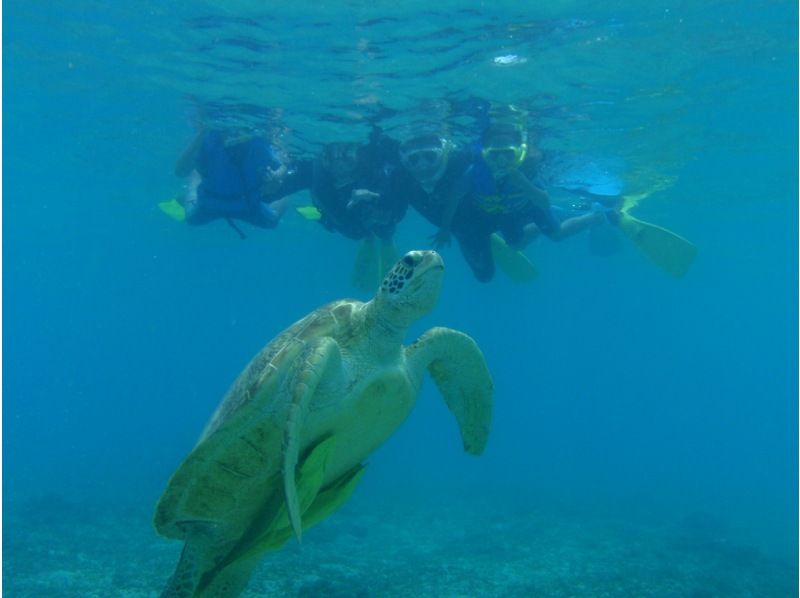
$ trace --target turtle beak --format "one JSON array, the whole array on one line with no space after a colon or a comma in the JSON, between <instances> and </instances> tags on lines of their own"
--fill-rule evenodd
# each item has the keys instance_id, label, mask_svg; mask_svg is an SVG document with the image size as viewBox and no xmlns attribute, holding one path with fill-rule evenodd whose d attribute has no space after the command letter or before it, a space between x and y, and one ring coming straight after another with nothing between
<instances>
[{"instance_id":1,"label":"turtle beak","mask_svg":"<svg viewBox=\"0 0 800 598\"><path fill-rule=\"evenodd\" d=\"M420 260L419 265L415 268L421 273L430 269L439 270L444 270L444 264L442 258L436 251L420 251Z\"/></svg>"},{"instance_id":2,"label":"turtle beak","mask_svg":"<svg viewBox=\"0 0 800 598\"><path fill-rule=\"evenodd\" d=\"M419 286L427 288L432 292L434 297L438 296L438 292L443 282L444 264L440 255L434 251L424 251L421 259L415 269L415 278Z\"/></svg>"}]
</instances>

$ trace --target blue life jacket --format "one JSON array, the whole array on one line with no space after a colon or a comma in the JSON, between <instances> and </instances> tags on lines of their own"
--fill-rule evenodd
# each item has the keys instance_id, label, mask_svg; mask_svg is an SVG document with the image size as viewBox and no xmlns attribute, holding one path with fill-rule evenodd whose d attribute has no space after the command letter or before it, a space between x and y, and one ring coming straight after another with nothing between
<instances>
[{"instance_id":1,"label":"blue life jacket","mask_svg":"<svg viewBox=\"0 0 800 598\"><path fill-rule=\"evenodd\" d=\"M222 134L216 130L205 135L197 160L196 168L202 179L198 192L198 199L201 203L204 198L233 202L254 203L260 200L260 193L263 177L267 167L274 169L281 165L274 146L262 138L252 138L237 144L226 146Z\"/></svg>"}]
</instances>

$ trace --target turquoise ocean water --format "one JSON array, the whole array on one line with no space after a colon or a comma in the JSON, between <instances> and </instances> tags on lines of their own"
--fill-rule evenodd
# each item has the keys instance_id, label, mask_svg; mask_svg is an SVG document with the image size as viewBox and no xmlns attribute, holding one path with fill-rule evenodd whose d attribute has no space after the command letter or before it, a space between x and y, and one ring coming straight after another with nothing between
<instances>
[{"instance_id":1,"label":"turquoise ocean water","mask_svg":"<svg viewBox=\"0 0 800 598\"><path fill-rule=\"evenodd\" d=\"M626 243L611 257L591 255L586 234L558 243L540 240L525 251L540 272L536 282L520 286L499 275L489 285L475 282L455 246L442 251L448 269L438 306L411 329L408 340L435 324L464 330L480 344L495 380L494 420L489 445L479 459L463 454L456 426L432 384L426 384L411 418L370 460L366 474L350 502L303 538L264 558L246 596L789 596L797 594L797 6L790 1L606 2L202 2L10 2L3 2L3 589L7 596L157 596L177 561L181 545L157 536L150 522L155 502L228 386L254 353L283 328L325 302L342 297L370 298L349 285L356 244L290 212L275 231L244 228L243 241L223 222L193 228L172 222L156 206L182 189L172 167L200 118L215 127L270 127L293 155L312 156L324 141L363 140L375 123L391 134L420 119L446 122L453 135L469 141L473 124L465 108L480 100L524 107L538 144L547 149L615 162L630 194L652 192L633 213L679 233L698 245L699 255L686 277L674 280ZM395 237L400 250L426 248L433 227L410 211Z\"/></svg>"}]
</instances>

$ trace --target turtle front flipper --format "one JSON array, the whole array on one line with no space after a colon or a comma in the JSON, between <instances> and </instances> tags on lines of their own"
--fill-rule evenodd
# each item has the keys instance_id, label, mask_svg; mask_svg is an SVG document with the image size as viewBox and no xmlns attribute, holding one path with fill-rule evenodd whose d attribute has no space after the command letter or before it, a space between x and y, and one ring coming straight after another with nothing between
<instances>
[{"instance_id":1,"label":"turtle front flipper","mask_svg":"<svg viewBox=\"0 0 800 598\"><path fill-rule=\"evenodd\" d=\"M409 372L421 379L425 369L429 372L451 412L455 415L460 431L465 451L477 455L482 453L487 442L491 424L493 385L485 359L474 340L466 334L447 328L437 327L429 330L405 350Z\"/></svg>"},{"instance_id":2,"label":"turtle front flipper","mask_svg":"<svg viewBox=\"0 0 800 598\"><path fill-rule=\"evenodd\" d=\"M309 407L309 402L325 372L331 366L340 364L341 357L338 345L331 337L323 337L309 344L302 361L291 383L290 391L291 395L283 443L282 468L285 501L291 527L298 541L302 541L302 510L298 494L295 471L297 466L300 450L300 431Z\"/></svg>"}]
</instances>

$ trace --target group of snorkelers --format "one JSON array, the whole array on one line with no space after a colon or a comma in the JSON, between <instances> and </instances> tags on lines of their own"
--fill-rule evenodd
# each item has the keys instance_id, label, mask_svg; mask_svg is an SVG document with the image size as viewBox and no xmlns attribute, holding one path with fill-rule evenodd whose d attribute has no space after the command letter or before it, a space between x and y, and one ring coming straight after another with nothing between
<instances>
[{"instance_id":1,"label":"group of snorkelers","mask_svg":"<svg viewBox=\"0 0 800 598\"><path fill-rule=\"evenodd\" d=\"M579 186L569 210L551 205L542 152L529 143L527 129L515 120L497 119L486 123L475 142L460 145L439 132L421 132L396 141L376 126L365 143L339 142L325 144L314 159L295 159L263 136L238 137L215 130L202 130L181 155L176 166L176 175L190 178L184 196L163 209L192 225L201 225L216 219L225 219L244 237L234 221L239 220L264 229L276 226L288 208L290 195L307 188L314 206L297 207L299 213L332 231L362 242L353 282L365 290L374 290L376 281L394 263L395 255L392 238L409 205L437 229L430 239L435 248L449 245L454 238L476 279L485 283L493 278L496 260L503 271L519 281L532 278L536 271L521 251L540 234L557 241L601 225L619 227L655 262L677 276L683 274L694 257L694 246L671 232L628 216L619 184L599 191L588 184Z\"/></svg>"}]
</instances>

